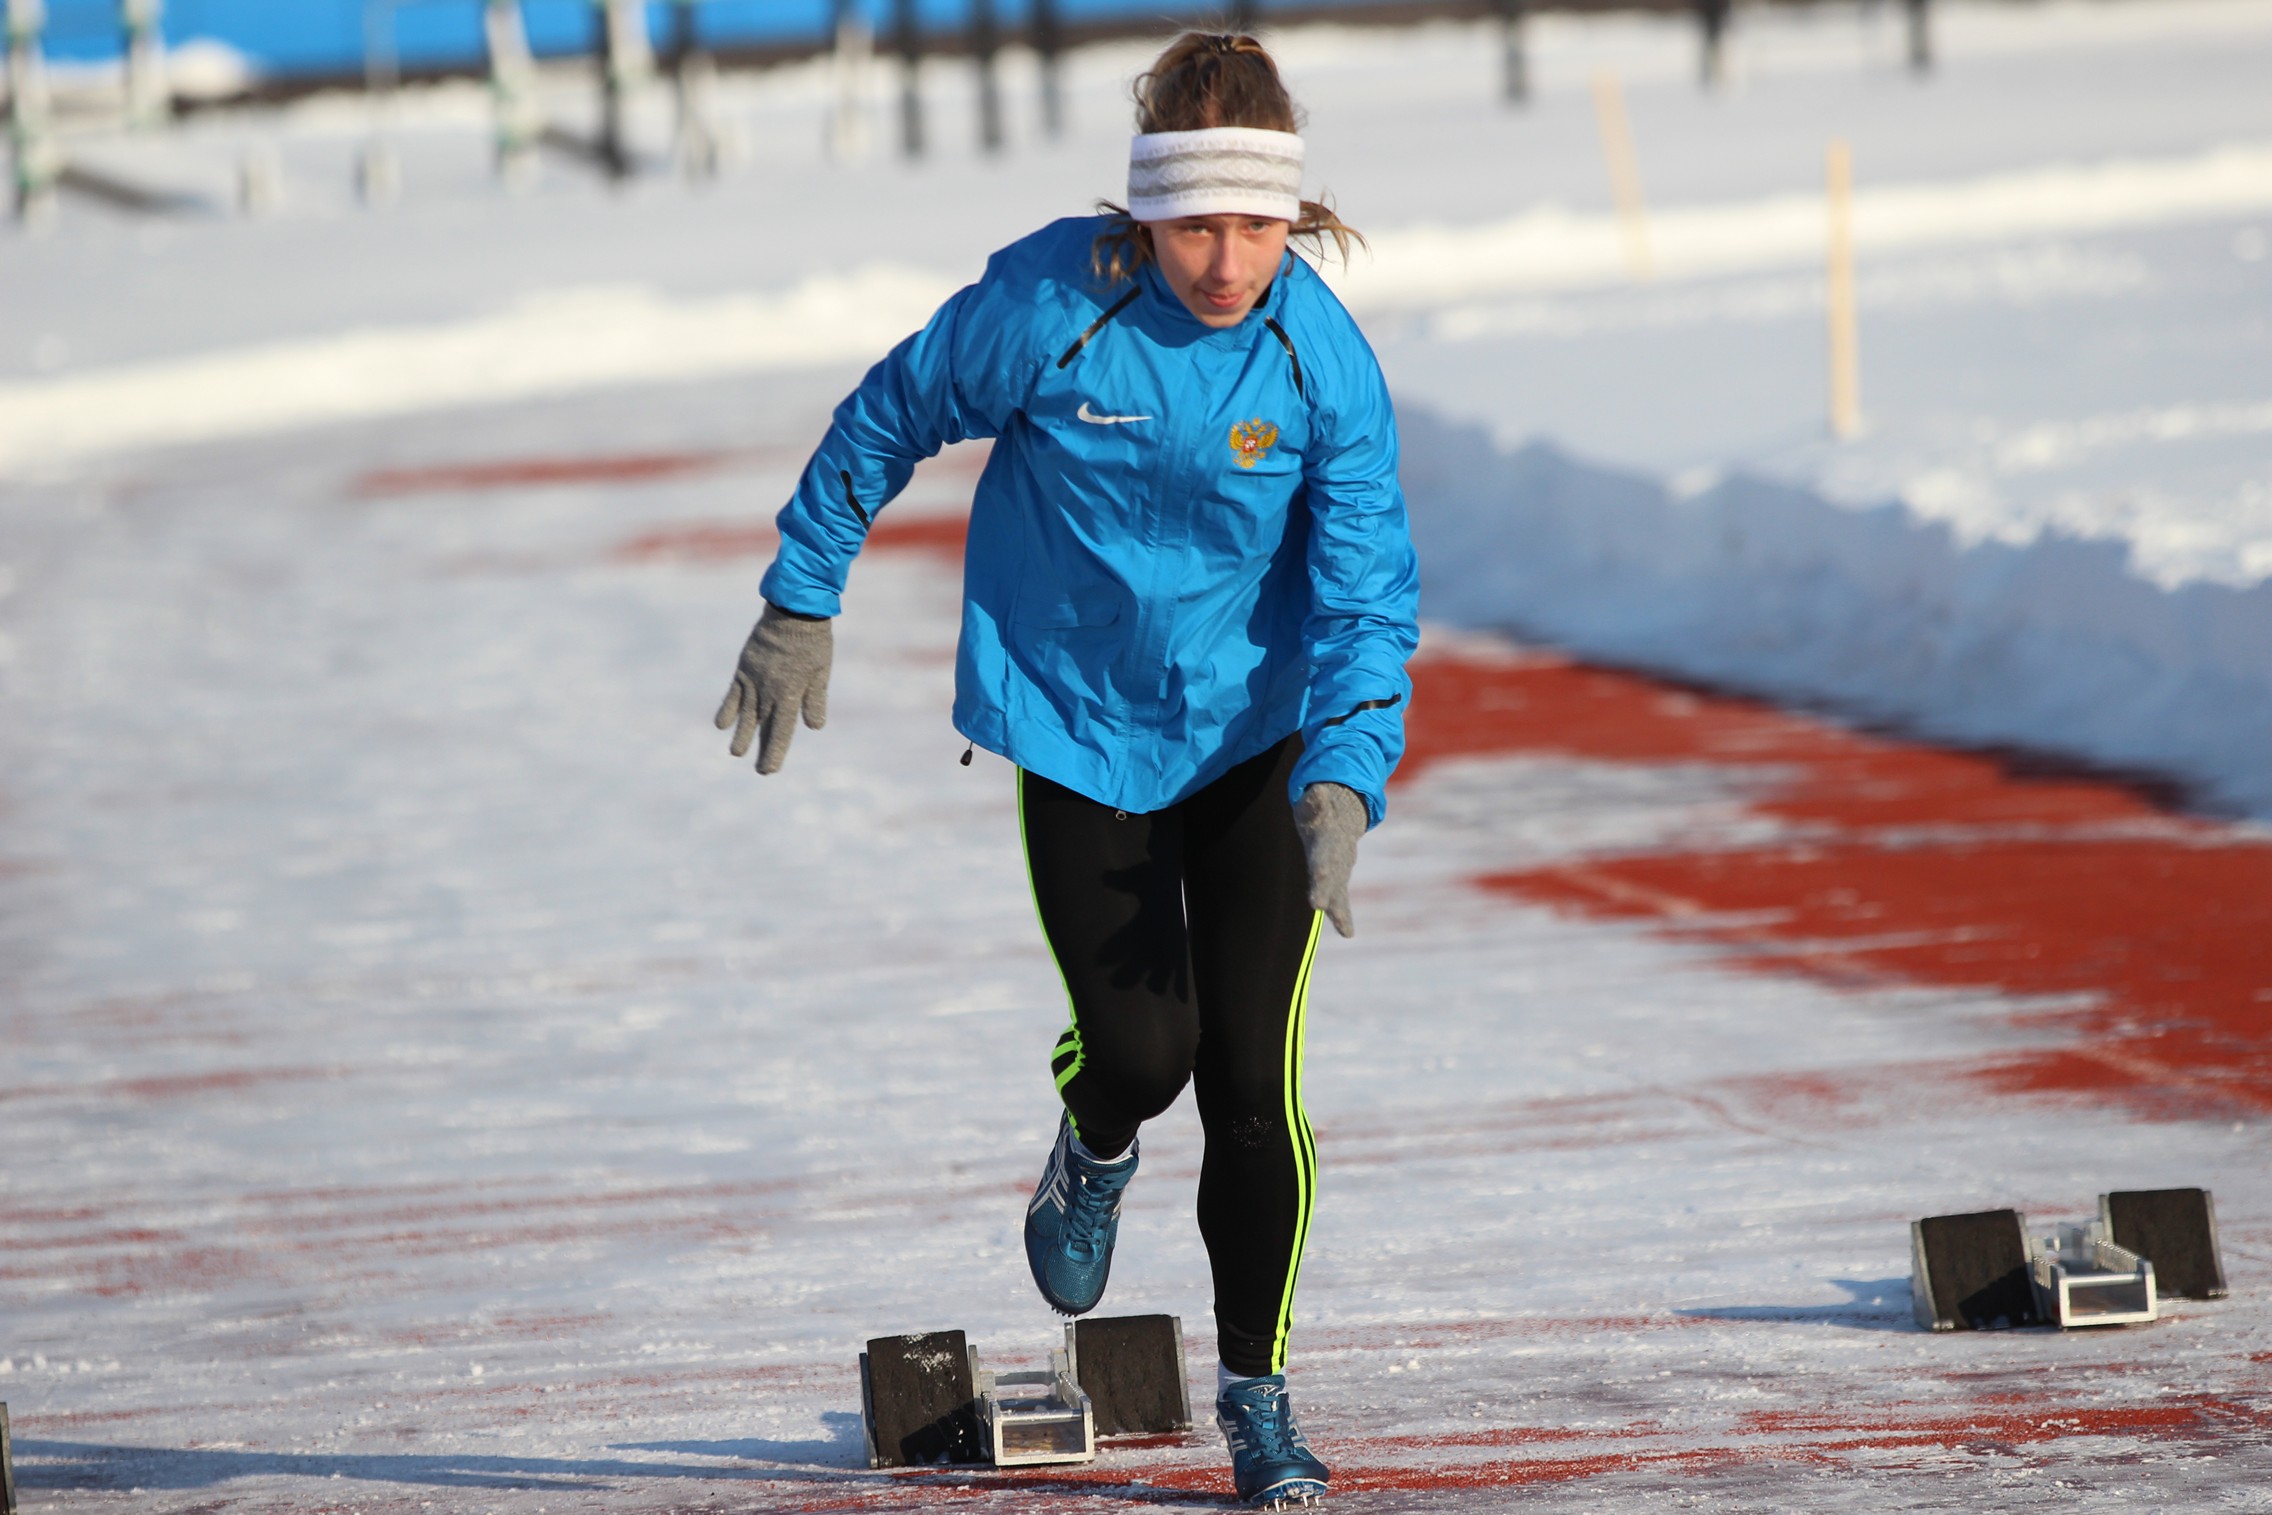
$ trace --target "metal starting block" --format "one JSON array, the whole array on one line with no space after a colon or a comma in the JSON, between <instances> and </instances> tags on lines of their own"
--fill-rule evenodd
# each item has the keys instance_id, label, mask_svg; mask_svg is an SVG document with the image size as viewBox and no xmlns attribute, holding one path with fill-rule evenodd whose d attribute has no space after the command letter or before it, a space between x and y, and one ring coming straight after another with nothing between
<instances>
[{"instance_id":1,"label":"metal starting block","mask_svg":"<svg viewBox=\"0 0 2272 1515\"><path fill-rule=\"evenodd\" d=\"M861 1356L862 1416L870 1467L988 1462L1003 1467L1093 1460L1099 1435L1187 1430L1192 1422L1179 1319L1158 1315L1075 1321L1067 1326L1065 1349L1052 1353L1047 1371L988 1372L961 1330L871 1339Z\"/></svg>"},{"instance_id":2,"label":"metal starting block","mask_svg":"<svg viewBox=\"0 0 2272 1515\"><path fill-rule=\"evenodd\" d=\"M997 1466L1089 1461L1096 1455L1096 1430L1090 1400L1073 1378L1065 1352L1052 1352L1048 1371L992 1373L973 1367L979 1388L980 1420L986 1431L990 1460Z\"/></svg>"},{"instance_id":3,"label":"metal starting block","mask_svg":"<svg viewBox=\"0 0 2272 1515\"><path fill-rule=\"evenodd\" d=\"M2116 1192L2100 1195L2098 1220L2032 1232L2019 1212L2006 1210L1927 1218L1912 1223L1913 1310L1920 1325L1936 1331L2050 1324L2063 1328L2150 1322L2158 1318L2159 1297L2218 1298L2226 1293L2211 1196L2203 1189Z\"/></svg>"},{"instance_id":4,"label":"metal starting block","mask_svg":"<svg viewBox=\"0 0 2272 1515\"><path fill-rule=\"evenodd\" d=\"M2061 1328L2152 1322L2158 1315L2153 1264L2108 1240L2101 1222L2093 1221L2081 1224L2060 1224L2048 1233L2031 1237L2031 1275L2041 1316Z\"/></svg>"}]
</instances>

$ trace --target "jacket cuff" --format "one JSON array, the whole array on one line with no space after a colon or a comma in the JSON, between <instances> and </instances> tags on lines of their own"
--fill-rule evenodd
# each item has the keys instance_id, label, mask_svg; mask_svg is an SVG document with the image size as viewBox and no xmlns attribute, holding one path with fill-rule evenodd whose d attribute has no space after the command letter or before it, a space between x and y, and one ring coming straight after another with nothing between
<instances>
[{"instance_id":1,"label":"jacket cuff","mask_svg":"<svg viewBox=\"0 0 2272 1515\"><path fill-rule=\"evenodd\" d=\"M1289 781L1289 803L1299 804L1303 790L1313 783L1326 782L1339 783L1356 793L1366 806L1368 831L1385 819L1385 771L1381 770L1376 754L1369 761L1366 749L1354 743L1329 743L1309 747L1295 765Z\"/></svg>"},{"instance_id":2,"label":"jacket cuff","mask_svg":"<svg viewBox=\"0 0 2272 1515\"><path fill-rule=\"evenodd\" d=\"M816 582L791 570L781 558L777 558L761 580L760 593L767 602L786 612L811 619L832 619L841 612L841 596L834 587Z\"/></svg>"}]
</instances>

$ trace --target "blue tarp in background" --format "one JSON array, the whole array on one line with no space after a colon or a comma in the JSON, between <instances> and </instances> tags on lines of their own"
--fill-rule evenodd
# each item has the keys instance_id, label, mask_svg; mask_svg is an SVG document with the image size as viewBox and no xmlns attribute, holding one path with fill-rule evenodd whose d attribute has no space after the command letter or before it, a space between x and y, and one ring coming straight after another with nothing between
<instances>
[{"instance_id":1,"label":"blue tarp in background","mask_svg":"<svg viewBox=\"0 0 2272 1515\"><path fill-rule=\"evenodd\" d=\"M266 76L352 73L363 67L367 0L167 0L163 28L171 45L198 38L214 38L241 52ZM392 0L395 45L404 68L471 64L482 59L481 0ZM700 38L717 45L825 37L833 27L833 0L704 0L698 9ZM58 59L92 60L117 56L119 45L117 0L49 0L48 55ZM592 0L522 0L532 45L540 54L590 51L599 22ZM1163 19L1232 9L1184 0L1059 0L1059 14L1069 21L1104 15L1148 15ZM969 0L917 0L925 28L944 33L967 25ZM1024 27L1030 0L997 0L996 11L1006 35ZM889 25L889 0L861 0L861 7L880 31ZM650 31L659 41L666 34L668 3L650 0Z\"/></svg>"}]
</instances>

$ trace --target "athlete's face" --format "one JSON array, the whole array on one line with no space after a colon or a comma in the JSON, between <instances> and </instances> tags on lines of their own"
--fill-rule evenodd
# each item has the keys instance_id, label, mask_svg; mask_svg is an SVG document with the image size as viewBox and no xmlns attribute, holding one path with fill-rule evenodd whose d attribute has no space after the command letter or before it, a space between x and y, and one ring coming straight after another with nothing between
<instances>
[{"instance_id":1,"label":"athlete's face","mask_svg":"<svg viewBox=\"0 0 2272 1515\"><path fill-rule=\"evenodd\" d=\"M1291 224L1283 219L1217 213L1149 223L1154 255L1169 286L1199 321L1217 329L1234 326L1243 320L1268 287L1283 259Z\"/></svg>"}]
</instances>

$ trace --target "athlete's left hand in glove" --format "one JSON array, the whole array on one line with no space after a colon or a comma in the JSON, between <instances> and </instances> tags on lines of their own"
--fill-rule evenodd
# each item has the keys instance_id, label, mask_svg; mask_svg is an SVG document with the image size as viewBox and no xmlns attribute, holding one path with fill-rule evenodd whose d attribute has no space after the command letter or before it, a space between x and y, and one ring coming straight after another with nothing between
<instances>
[{"instance_id":1,"label":"athlete's left hand in glove","mask_svg":"<svg viewBox=\"0 0 2272 1515\"><path fill-rule=\"evenodd\" d=\"M739 759L749 751L754 733L759 737L756 772L770 775L783 767L798 717L815 730L824 726L832 651L831 621L825 617L804 617L767 602L741 653L734 680L714 719L719 730L733 729L730 753Z\"/></svg>"},{"instance_id":2,"label":"athlete's left hand in glove","mask_svg":"<svg viewBox=\"0 0 2272 1515\"><path fill-rule=\"evenodd\" d=\"M1309 905L1324 912L1344 939L1355 935L1348 891L1358 843L1368 826L1368 811L1363 799L1347 786L1330 782L1308 784L1295 808L1295 821L1304 849L1309 875Z\"/></svg>"}]
</instances>

